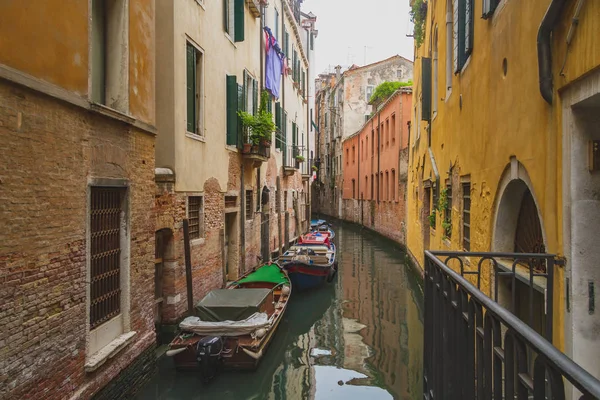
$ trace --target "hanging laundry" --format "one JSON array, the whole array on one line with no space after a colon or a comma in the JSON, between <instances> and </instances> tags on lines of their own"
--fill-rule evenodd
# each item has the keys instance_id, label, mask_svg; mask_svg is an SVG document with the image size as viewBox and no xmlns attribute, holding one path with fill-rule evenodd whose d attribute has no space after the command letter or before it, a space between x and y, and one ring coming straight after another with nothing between
<instances>
[{"instance_id":1,"label":"hanging laundry","mask_svg":"<svg viewBox=\"0 0 600 400\"><path fill-rule=\"evenodd\" d=\"M280 47L279 44L269 28L265 26L264 30L266 35L266 44L265 49L266 53L265 62L265 86L276 99L279 98L282 73L284 69L284 62L285 56Z\"/></svg>"}]
</instances>

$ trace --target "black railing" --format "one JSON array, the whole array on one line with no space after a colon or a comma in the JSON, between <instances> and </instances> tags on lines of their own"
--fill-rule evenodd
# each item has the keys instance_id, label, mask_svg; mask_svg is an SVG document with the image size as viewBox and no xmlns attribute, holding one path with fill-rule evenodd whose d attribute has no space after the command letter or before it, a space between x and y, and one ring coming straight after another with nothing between
<instances>
[{"instance_id":1,"label":"black railing","mask_svg":"<svg viewBox=\"0 0 600 400\"><path fill-rule=\"evenodd\" d=\"M468 399L565 399L565 380L584 394L579 399L600 399L600 382L556 348L551 343L512 313L486 295L467 279L471 274L480 286L482 268L486 264L493 268L495 280L495 298L498 298L498 277L510 275L513 293L517 279L519 264L533 266L535 261L544 260L547 273L539 273L531 268L529 283L533 285L535 277L539 276L547 280L548 296L548 307L552 304L553 271L557 263L552 255L535 254L442 252L425 251L425 331L424 354L424 399ZM458 260L460 268L458 274L445 263L451 260ZM466 259L479 260L473 270L464 267ZM501 267L508 259L512 260L512 268ZM549 318L552 312L551 306L548 313ZM550 333L546 324L546 335Z\"/></svg>"}]
</instances>

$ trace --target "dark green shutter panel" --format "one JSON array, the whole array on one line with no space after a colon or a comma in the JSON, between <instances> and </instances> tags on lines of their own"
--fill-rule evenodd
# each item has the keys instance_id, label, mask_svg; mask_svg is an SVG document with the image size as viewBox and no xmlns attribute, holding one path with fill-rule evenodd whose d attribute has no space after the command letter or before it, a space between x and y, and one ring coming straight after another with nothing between
<instances>
[{"instance_id":1,"label":"dark green shutter panel","mask_svg":"<svg viewBox=\"0 0 600 400\"><path fill-rule=\"evenodd\" d=\"M259 99L258 92L258 84L257 80L253 80L253 114L256 115L257 115L258 105L258 97Z\"/></svg>"},{"instance_id":2,"label":"dark green shutter panel","mask_svg":"<svg viewBox=\"0 0 600 400\"><path fill-rule=\"evenodd\" d=\"M473 48L473 38L474 16L473 9L474 7L473 0L466 0L465 3L465 62L468 57L471 53Z\"/></svg>"},{"instance_id":3,"label":"dark green shutter panel","mask_svg":"<svg viewBox=\"0 0 600 400\"><path fill-rule=\"evenodd\" d=\"M466 59L465 54L465 28L466 2L469 0L458 0L458 70L455 72L460 72L465 63Z\"/></svg>"},{"instance_id":4,"label":"dark green shutter panel","mask_svg":"<svg viewBox=\"0 0 600 400\"><path fill-rule=\"evenodd\" d=\"M287 112L284 111L283 114L283 120L282 133L283 131L282 140L282 145L285 150L287 147Z\"/></svg>"},{"instance_id":5,"label":"dark green shutter panel","mask_svg":"<svg viewBox=\"0 0 600 400\"><path fill-rule=\"evenodd\" d=\"M245 108L245 87L241 85L238 85L238 111L243 111ZM236 143L235 143L239 148L243 148L243 127L241 123L239 115L238 116L238 125Z\"/></svg>"},{"instance_id":6,"label":"dark green shutter panel","mask_svg":"<svg viewBox=\"0 0 600 400\"><path fill-rule=\"evenodd\" d=\"M229 11L228 7L229 1L230 0L223 0L223 27L225 31L225 32L229 32L229 28L228 24L229 16L228 17Z\"/></svg>"},{"instance_id":7,"label":"dark green shutter panel","mask_svg":"<svg viewBox=\"0 0 600 400\"><path fill-rule=\"evenodd\" d=\"M244 17L245 4L245 0L234 0L234 29L235 27L234 40L235 42L239 42L244 41L245 22Z\"/></svg>"},{"instance_id":8,"label":"dark green shutter panel","mask_svg":"<svg viewBox=\"0 0 600 400\"><path fill-rule=\"evenodd\" d=\"M306 75L304 70L302 70L302 76L301 83L302 87L301 90L304 96L305 94L305 87Z\"/></svg>"},{"instance_id":9,"label":"dark green shutter panel","mask_svg":"<svg viewBox=\"0 0 600 400\"><path fill-rule=\"evenodd\" d=\"M310 36L310 49L311 51L314 50L314 34L311 33Z\"/></svg>"},{"instance_id":10,"label":"dark green shutter panel","mask_svg":"<svg viewBox=\"0 0 600 400\"><path fill-rule=\"evenodd\" d=\"M281 148L281 140L282 126L281 122L282 116L282 112L281 107L279 102L275 102L275 123L277 128L276 139L276 148L282 149Z\"/></svg>"},{"instance_id":11,"label":"dark green shutter panel","mask_svg":"<svg viewBox=\"0 0 600 400\"><path fill-rule=\"evenodd\" d=\"M284 49L285 55L289 57L289 34L286 30L285 35L285 40Z\"/></svg>"},{"instance_id":12,"label":"dark green shutter panel","mask_svg":"<svg viewBox=\"0 0 600 400\"><path fill-rule=\"evenodd\" d=\"M195 93L196 81L195 70L196 62L195 58L196 54L195 49L191 44L187 44L187 59L186 63L187 75L186 89L187 101L187 132L195 132Z\"/></svg>"},{"instance_id":13,"label":"dark green shutter panel","mask_svg":"<svg viewBox=\"0 0 600 400\"><path fill-rule=\"evenodd\" d=\"M241 104L239 108L243 111L252 111L250 110L246 110L247 104L247 92L248 94L251 89L246 87L248 79L248 75L246 70L244 70L243 75L243 88L242 99Z\"/></svg>"},{"instance_id":14,"label":"dark green shutter panel","mask_svg":"<svg viewBox=\"0 0 600 400\"><path fill-rule=\"evenodd\" d=\"M227 85L227 145L237 145L238 117L237 113L238 107L238 87L236 79L236 76L230 76L228 75L226 79Z\"/></svg>"},{"instance_id":15,"label":"dark green shutter panel","mask_svg":"<svg viewBox=\"0 0 600 400\"><path fill-rule=\"evenodd\" d=\"M422 115L421 119L424 121L431 121L431 107L432 85L431 62L430 58L421 58L422 68L422 77L421 81L422 89L422 100L421 104L422 108Z\"/></svg>"}]
</instances>

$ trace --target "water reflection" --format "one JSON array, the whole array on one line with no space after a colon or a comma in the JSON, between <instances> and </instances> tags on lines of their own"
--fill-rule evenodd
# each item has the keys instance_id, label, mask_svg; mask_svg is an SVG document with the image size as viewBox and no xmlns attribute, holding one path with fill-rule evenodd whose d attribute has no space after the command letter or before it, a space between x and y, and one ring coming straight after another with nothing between
<instances>
[{"instance_id":1,"label":"water reflection","mask_svg":"<svg viewBox=\"0 0 600 400\"><path fill-rule=\"evenodd\" d=\"M423 343L422 306L422 293L418 280L404 263L404 254L391 244L351 226L335 226L339 255L339 274L333 284L309 293L294 293L285 316L258 371L247 373L225 372L208 386L203 386L195 373L176 373L169 359L161 359L158 373L150 384L138 395L139 399L298 399L391 399L417 399L422 397L422 347Z\"/></svg>"}]
</instances>

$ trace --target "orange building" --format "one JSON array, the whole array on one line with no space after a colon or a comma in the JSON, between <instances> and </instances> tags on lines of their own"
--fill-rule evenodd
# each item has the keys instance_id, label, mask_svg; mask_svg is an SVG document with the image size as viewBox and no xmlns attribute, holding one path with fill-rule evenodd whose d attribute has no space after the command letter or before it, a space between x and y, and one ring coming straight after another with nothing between
<instances>
[{"instance_id":1,"label":"orange building","mask_svg":"<svg viewBox=\"0 0 600 400\"><path fill-rule=\"evenodd\" d=\"M411 113L412 88L402 88L394 93L368 120L360 131L351 136L343 142L343 194L342 215L343 219L362 224L390 238L404 243L405 197L407 171L409 134L408 125Z\"/></svg>"}]
</instances>

